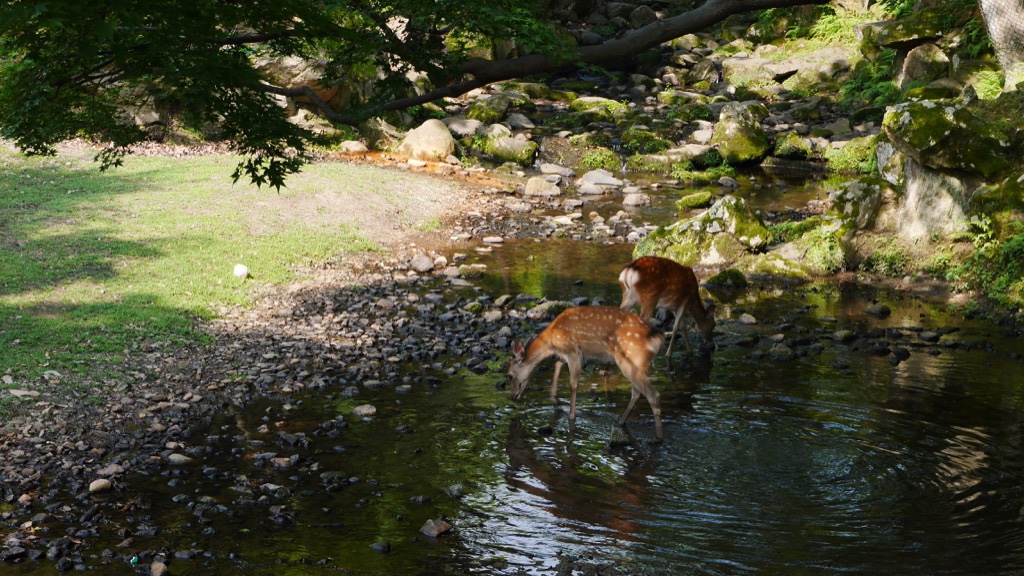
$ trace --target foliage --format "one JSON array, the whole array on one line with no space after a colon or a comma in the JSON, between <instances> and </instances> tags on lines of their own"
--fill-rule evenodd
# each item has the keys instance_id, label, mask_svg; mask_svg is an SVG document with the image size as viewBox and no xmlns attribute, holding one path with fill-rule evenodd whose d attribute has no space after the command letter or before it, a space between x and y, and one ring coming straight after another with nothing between
<instances>
[{"instance_id":1,"label":"foliage","mask_svg":"<svg viewBox=\"0 0 1024 576\"><path fill-rule=\"evenodd\" d=\"M805 256L807 264L813 269L821 273L837 273L845 268L845 254L841 244L835 233L830 231L823 227L817 227L805 234L808 248Z\"/></svg>"},{"instance_id":2,"label":"foliage","mask_svg":"<svg viewBox=\"0 0 1024 576\"><path fill-rule=\"evenodd\" d=\"M579 167L586 169L604 169L615 172L619 170L621 162L617 154L612 150L605 148L598 148L587 152L579 159Z\"/></svg>"},{"instance_id":3,"label":"foliage","mask_svg":"<svg viewBox=\"0 0 1024 576\"><path fill-rule=\"evenodd\" d=\"M844 146L837 148L830 147L825 149L824 156L830 170L839 173L873 174L878 172L877 158L875 151L875 141L871 138L859 138L847 142Z\"/></svg>"},{"instance_id":4,"label":"foliage","mask_svg":"<svg viewBox=\"0 0 1024 576\"><path fill-rule=\"evenodd\" d=\"M624 131L621 136L622 147L631 152L637 154L654 154L665 150L671 147L671 143L658 137L654 132L648 130L636 129L635 128Z\"/></svg>"},{"instance_id":5,"label":"foliage","mask_svg":"<svg viewBox=\"0 0 1024 576\"><path fill-rule=\"evenodd\" d=\"M880 51L879 55L871 60L860 60L854 67L849 77L842 85L840 93L846 105L857 107L866 105L871 106L885 106L898 103L900 95L900 89L892 80L895 74L896 50L887 48Z\"/></svg>"},{"instance_id":6,"label":"foliage","mask_svg":"<svg viewBox=\"0 0 1024 576\"><path fill-rule=\"evenodd\" d=\"M810 218L797 221L797 220L781 222L769 226L769 231L771 232L773 240L783 242L793 241L821 224L819 218Z\"/></svg>"},{"instance_id":7,"label":"foliage","mask_svg":"<svg viewBox=\"0 0 1024 576\"><path fill-rule=\"evenodd\" d=\"M703 171L698 171L694 169L694 164L690 162L675 164L671 171L672 177L683 182L698 183L710 183L718 181L721 177L735 177L735 169L727 163L723 163L719 166L715 166Z\"/></svg>"},{"instance_id":8,"label":"foliage","mask_svg":"<svg viewBox=\"0 0 1024 576\"><path fill-rule=\"evenodd\" d=\"M1017 307L1024 306L1024 224L1015 222L1012 227L1015 232L1001 241L988 238L988 233L982 236L985 240L977 243L978 249L967 258L959 272L960 278L966 282L967 286L979 290L1001 305Z\"/></svg>"},{"instance_id":9,"label":"foliage","mask_svg":"<svg viewBox=\"0 0 1024 576\"><path fill-rule=\"evenodd\" d=\"M863 264L863 268L867 271L890 277L895 277L903 275L907 270L910 263L910 259L907 253L897 242L891 240L884 243L868 257Z\"/></svg>"},{"instance_id":10,"label":"foliage","mask_svg":"<svg viewBox=\"0 0 1024 576\"><path fill-rule=\"evenodd\" d=\"M291 123L270 93L300 95L266 83L258 67L259 60L293 56L323 63L325 85L345 79L375 78L374 101L413 95L414 85L407 73L415 69L442 83L471 48L454 43L444 50L445 34L512 40L520 49L548 55L556 61L564 46L535 0L502 0L468 3L449 0L427 3L405 0L385 4L340 2L335 0L253 0L245 2L210 0L188 3L160 0L143 3L102 0L94 2L0 2L0 134L29 154L52 155L56 143L74 137L93 138L108 145L96 155L103 169L121 164L129 146L146 139L146 132L135 124L132 112L149 107L183 118L186 125L197 126L213 123L242 158L232 177L280 189L288 175L296 173L304 162L309 133ZM333 114L332 120L355 125L360 120L361 109L353 108L350 115ZM406 22L399 34L388 23ZM379 70L390 72L378 80Z\"/></svg>"}]
</instances>

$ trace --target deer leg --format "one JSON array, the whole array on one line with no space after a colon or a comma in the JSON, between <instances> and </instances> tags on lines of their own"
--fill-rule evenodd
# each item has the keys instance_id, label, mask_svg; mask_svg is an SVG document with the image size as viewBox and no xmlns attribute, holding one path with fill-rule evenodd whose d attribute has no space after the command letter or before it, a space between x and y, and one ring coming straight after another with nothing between
<instances>
[{"instance_id":1,"label":"deer leg","mask_svg":"<svg viewBox=\"0 0 1024 576\"><path fill-rule=\"evenodd\" d=\"M661 442L663 438L661 419L660 397L657 391L645 376L642 376L639 382L634 385L634 389L640 387L640 394L644 395L651 407L655 422L655 437L657 442Z\"/></svg>"},{"instance_id":2,"label":"deer leg","mask_svg":"<svg viewBox=\"0 0 1024 576\"><path fill-rule=\"evenodd\" d=\"M625 410L619 420L619 424L620 426L624 425L630 414L634 408L641 394L640 393L635 386L631 386L631 398Z\"/></svg>"},{"instance_id":3,"label":"deer leg","mask_svg":"<svg viewBox=\"0 0 1024 576\"><path fill-rule=\"evenodd\" d=\"M553 404L557 405L560 403L557 397L557 392L558 380L563 362L562 360L557 360L555 364L553 377L552 382L550 389L550 398Z\"/></svg>"},{"instance_id":4,"label":"deer leg","mask_svg":"<svg viewBox=\"0 0 1024 576\"><path fill-rule=\"evenodd\" d=\"M658 442L662 441L661 411L659 394L646 375L646 370L632 364L628 364L619 366L632 384L632 396L626 411L620 420L620 425L624 424L630 413L641 395L646 398L651 407L655 422L655 435Z\"/></svg>"},{"instance_id":5,"label":"deer leg","mask_svg":"<svg viewBox=\"0 0 1024 576\"><path fill-rule=\"evenodd\" d=\"M570 377L570 405L569 418L570 422L575 421L575 414L576 396L580 375L582 365L581 360L578 358L568 358L567 361Z\"/></svg>"}]
</instances>

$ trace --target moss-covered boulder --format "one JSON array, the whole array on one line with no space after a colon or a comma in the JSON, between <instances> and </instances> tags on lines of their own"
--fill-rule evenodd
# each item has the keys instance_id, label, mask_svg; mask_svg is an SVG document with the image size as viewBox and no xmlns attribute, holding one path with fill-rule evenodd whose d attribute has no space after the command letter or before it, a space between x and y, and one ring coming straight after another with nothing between
<instances>
[{"instance_id":1,"label":"moss-covered boulder","mask_svg":"<svg viewBox=\"0 0 1024 576\"><path fill-rule=\"evenodd\" d=\"M628 114L629 110L628 106L620 102L606 98L605 97L581 97L572 101L570 105L571 110L578 112L588 112L593 113L597 112L604 116L614 119L623 117Z\"/></svg>"},{"instance_id":2,"label":"moss-covered boulder","mask_svg":"<svg viewBox=\"0 0 1024 576\"><path fill-rule=\"evenodd\" d=\"M621 144L624 149L635 154L654 154L668 149L672 147L672 143L660 137L652 131L638 128L630 128L621 133Z\"/></svg>"},{"instance_id":3,"label":"moss-covered boulder","mask_svg":"<svg viewBox=\"0 0 1024 576\"><path fill-rule=\"evenodd\" d=\"M497 138L492 139L487 147L490 155L497 161L502 162L513 162L522 166L527 166L532 165L539 151L539 145L533 141L515 137L502 136Z\"/></svg>"},{"instance_id":4,"label":"moss-covered boulder","mask_svg":"<svg viewBox=\"0 0 1024 576\"><path fill-rule=\"evenodd\" d=\"M542 83L522 82L509 82L500 86L501 92L519 92L533 99L561 101L571 101L577 98L576 94L570 91L554 89Z\"/></svg>"},{"instance_id":5,"label":"moss-covered boulder","mask_svg":"<svg viewBox=\"0 0 1024 576\"><path fill-rule=\"evenodd\" d=\"M714 197L712 193L707 191L701 191L684 196L677 200L676 205L681 210L690 210L700 208L704 208L710 206Z\"/></svg>"},{"instance_id":6,"label":"moss-covered boulder","mask_svg":"<svg viewBox=\"0 0 1024 576\"><path fill-rule=\"evenodd\" d=\"M707 280L705 285L708 289L729 290L736 290L745 288L750 284L742 271L734 268L728 268L720 272Z\"/></svg>"},{"instance_id":7,"label":"moss-covered boulder","mask_svg":"<svg viewBox=\"0 0 1024 576\"><path fill-rule=\"evenodd\" d=\"M775 143L773 155L777 157L784 158L802 160L808 160L815 157L814 149L809 140L801 136L796 131L787 131L777 135L775 139Z\"/></svg>"},{"instance_id":8,"label":"moss-covered boulder","mask_svg":"<svg viewBox=\"0 0 1024 576\"><path fill-rule=\"evenodd\" d=\"M846 268L847 254L850 249L844 239L849 229L840 220L834 220L812 229L798 238L773 250L774 256L786 262L785 267L790 275L799 275L800 270L814 275L829 275L834 274Z\"/></svg>"},{"instance_id":9,"label":"moss-covered boulder","mask_svg":"<svg viewBox=\"0 0 1024 576\"><path fill-rule=\"evenodd\" d=\"M875 23L867 26L861 26L858 30L862 38L862 51L866 43L878 47L886 47L902 49L907 49L931 40L937 40L945 34L947 27L948 12L946 8L941 6L932 6L914 12L903 19Z\"/></svg>"},{"instance_id":10,"label":"moss-covered boulder","mask_svg":"<svg viewBox=\"0 0 1024 576\"><path fill-rule=\"evenodd\" d=\"M470 104L466 112L466 117L473 120L477 120L485 124L493 124L499 122L504 119L512 103L511 99L505 94L492 95L492 96L479 98Z\"/></svg>"},{"instance_id":11,"label":"moss-covered boulder","mask_svg":"<svg viewBox=\"0 0 1024 576\"><path fill-rule=\"evenodd\" d=\"M716 145L724 160L731 164L739 164L761 160L771 149L771 140L759 122L768 116L768 111L760 102L730 102L723 107L711 141L711 145Z\"/></svg>"},{"instance_id":12,"label":"moss-covered boulder","mask_svg":"<svg viewBox=\"0 0 1024 576\"><path fill-rule=\"evenodd\" d=\"M950 60L943 50L933 43L927 43L910 50L904 58L895 82L902 90L912 83L926 83L949 76Z\"/></svg>"},{"instance_id":13,"label":"moss-covered boulder","mask_svg":"<svg viewBox=\"0 0 1024 576\"><path fill-rule=\"evenodd\" d=\"M699 93L674 89L667 89L657 93L657 98L660 103L668 105L705 104L708 100L707 96Z\"/></svg>"},{"instance_id":14,"label":"moss-covered boulder","mask_svg":"<svg viewBox=\"0 0 1024 576\"><path fill-rule=\"evenodd\" d=\"M696 217L660 227L642 240L634 251L634 256L658 255L667 257L687 265L722 266L736 261L745 254L763 250L767 244L770 234L756 214L739 198L727 196L717 201L710 209Z\"/></svg>"},{"instance_id":15,"label":"moss-covered boulder","mask_svg":"<svg viewBox=\"0 0 1024 576\"><path fill-rule=\"evenodd\" d=\"M883 128L890 141L900 151L928 167L951 170L961 170L980 174L988 178L1009 167L1013 137L1008 132L1009 126L996 122L986 122L971 112L960 99L935 101L905 102L889 108L883 119Z\"/></svg>"}]
</instances>

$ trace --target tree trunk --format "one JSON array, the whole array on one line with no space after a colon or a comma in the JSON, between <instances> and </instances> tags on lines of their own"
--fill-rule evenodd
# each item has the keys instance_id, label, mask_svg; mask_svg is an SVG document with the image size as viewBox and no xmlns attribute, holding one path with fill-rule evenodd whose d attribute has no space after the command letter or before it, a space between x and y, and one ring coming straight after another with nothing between
<instances>
[{"instance_id":1,"label":"tree trunk","mask_svg":"<svg viewBox=\"0 0 1024 576\"><path fill-rule=\"evenodd\" d=\"M979 4L987 30L1000 64L1006 73L1005 90L1013 90L1019 82L1024 81L1024 0L979 0Z\"/></svg>"}]
</instances>

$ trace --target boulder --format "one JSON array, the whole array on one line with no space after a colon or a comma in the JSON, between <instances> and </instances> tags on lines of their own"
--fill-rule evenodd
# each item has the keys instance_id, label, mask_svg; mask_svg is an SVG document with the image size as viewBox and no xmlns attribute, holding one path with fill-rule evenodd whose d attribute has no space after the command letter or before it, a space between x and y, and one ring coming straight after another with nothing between
<instances>
[{"instance_id":1,"label":"boulder","mask_svg":"<svg viewBox=\"0 0 1024 576\"><path fill-rule=\"evenodd\" d=\"M927 83L945 77L949 74L950 60L938 46L932 43L927 43L910 50L904 59L894 82L902 89L906 89L910 83Z\"/></svg>"},{"instance_id":2,"label":"boulder","mask_svg":"<svg viewBox=\"0 0 1024 576\"><path fill-rule=\"evenodd\" d=\"M524 195L529 196L537 196L548 197L561 195L561 191L558 186L542 177L531 177L526 183Z\"/></svg>"},{"instance_id":3,"label":"boulder","mask_svg":"<svg viewBox=\"0 0 1024 576\"><path fill-rule=\"evenodd\" d=\"M535 142L521 138L502 136L491 140L488 146L489 154L496 160L500 162L512 162L524 166L528 166L533 163L539 150L539 145Z\"/></svg>"},{"instance_id":4,"label":"boulder","mask_svg":"<svg viewBox=\"0 0 1024 576\"><path fill-rule=\"evenodd\" d=\"M714 130L712 145L716 145L723 159L731 164L738 164L760 160L771 150L772 143L768 135L760 125L760 121L769 115L764 105L758 102L729 102L722 108L719 121Z\"/></svg>"},{"instance_id":5,"label":"boulder","mask_svg":"<svg viewBox=\"0 0 1024 576\"><path fill-rule=\"evenodd\" d=\"M505 92L487 97L479 98L470 104L466 112L466 118L473 120L477 120L485 124L493 124L499 122L504 119L512 103L510 98Z\"/></svg>"},{"instance_id":6,"label":"boulder","mask_svg":"<svg viewBox=\"0 0 1024 576\"><path fill-rule=\"evenodd\" d=\"M988 178L1009 167L1013 139L997 123L984 121L976 116L959 100L904 102L888 108L883 119L883 130L896 150L931 168L972 172Z\"/></svg>"},{"instance_id":7,"label":"boulder","mask_svg":"<svg viewBox=\"0 0 1024 576\"><path fill-rule=\"evenodd\" d=\"M670 258L686 265L697 265L711 267L719 267L733 263L746 253L763 250L769 239L770 233L755 213L740 198L725 196L717 201L706 211L692 218L659 227L640 242L635 251L636 256L654 254Z\"/></svg>"},{"instance_id":8,"label":"boulder","mask_svg":"<svg viewBox=\"0 0 1024 576\"><path fill-rule=\"evenodd\" d=\"M396 149L396 152L414 159L429 161L443 161L450 155L454 153L456 143L449 130L439 119L429 119L419 127L409 132Z\"/></svg>"}]
</instances>

